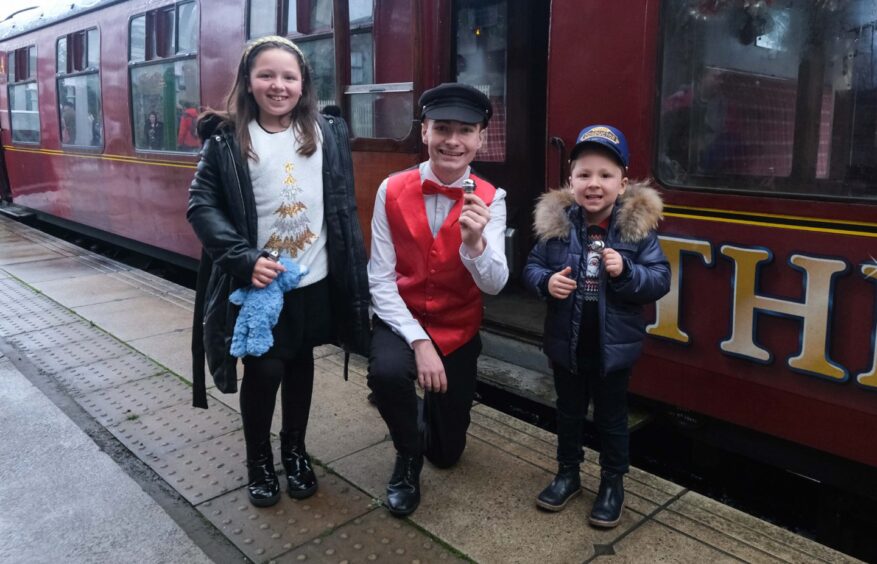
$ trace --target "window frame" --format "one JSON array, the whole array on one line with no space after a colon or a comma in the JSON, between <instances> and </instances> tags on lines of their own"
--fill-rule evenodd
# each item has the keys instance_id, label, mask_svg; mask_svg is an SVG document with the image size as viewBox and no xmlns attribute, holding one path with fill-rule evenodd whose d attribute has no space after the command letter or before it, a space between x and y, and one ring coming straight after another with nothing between
<instances>
[{"instance_id":1,"label":"window frame","mask_svg":"<svg viewBox=\"0 0 877 564\"><path fill-rule=\"evenodd\" d=\"M201 12L198 0L178 0L173 2L131 15L127 23L128 113L130 128L130 142L135 153L159 153L180 156L197 156L197 152L185 151L177 149L154 149L138 147L137 143L134 104L134 91L132 78L134 70L150 66L172 63L189 60L195 60L198 73L198 101L200 106L201 98L201 85L200 66L197 62L200 52L200 22L195 38L195 50L182 52L179 48L179 22L180 6L193 3L198 9L198 20L200 21ZM149 37L150 30L148 16L163 11L173 11L173 38L172 53L166 57L159 57L154 46L150 58ZM144 17L144 60L131 61L132 42L131 37L132 23L139 17Z\"/></svg>"},{"instance_id":2,"label":"window frame","mask_svg":"<svg viewBox=\"0 0 877 564\"><path fill-rule=\"evenodd\" d=\"M104 132L104 108L102 96L102 85L100 69L100 46L102 38L100 27L95 25L60 36L56 39L55 60L56 69L55 76L56 98L56 106L59 128L59 144L63 151L72 148L78 150L85 150L99 152L104 150L106 141L105 135L101 134L101 143L97 145L84 145L72 143L64 143L62 134L63 118L61 106L61 81L66 79L95 74L98 76L98 98L100 109L101 132ZM65 66L67 70L76 65L71 64L71 38L81 34L83 38L84 50L84 67L80 69L61 71L58 67L58 45L62 39L66 39L66 55ZM98 32L98 58L96 67L90 65L90 59L91 48L89 44L89 34L92 30Z\"/></svg>"},{"instance_id":3,"label":"window frame","mask_svg":"<svg viewBox=\"0 0 877 564\"><path fill-rule=\"evenodd\" d=\"M412 68L412 81L403 83L351 84L350 38L352 34L365 33L374 29L374 19L370 22L351 27L349 20L349 0L333 0L333 22L330 27L314 29L307 33L296 30L292 32L286 29L290 2L296 0L274 0L276 19L275 33L298 44L323 39L332 39L335 57L335 91L336 103L341 109L342 115L349 125L351 118L349 95L368 91L376 93L385 92L411 92L413 114L409 131L402 138L353 137L351 141L352 151L417 153L420 149L420 122L417 112L417 100L422 90L422 68L420 55L422 51L421 24L423 8L419 0L411 0L412 21L412 48L414 52ZM303 3L310 0L297 0L297 22L310 21L307 17L310 6ZM246 39L252 41L250 19L252 0L245 2Z\"/></svg>"},{"instance_id":4,"label":"window frame","mask_svg":"<svg viewBox=\"0 0 877 564\"><path fill-rule=\"evenodd\" d=\"M873 204L877 203L877 198L857 195L849 192L870 188L859 178L819 178L815 176L803 178L796 175L794 158L800 143L807 143L793 138L792 153L792 169L787 177L723 173L713 176L693 172L681 181L667 178L661 162L661 139L663 114L660 102L671 93L664 90L666 39L668 21L672 19L672 2L665 2L660 10L657 37L655 82L656 104L653 118L651 168L654 178L665 188L671 190L702 192L716 194L752 197L772 197L790 200L805 200ZM813 95L808 89L813 85L799 85L796 96L800 101L802 94ZM876 182L871 188L877 188ZM835 136L832 129L830 136ZM796 113L796 127L798 118Z\"/></svg>"},{"instance_id":5,"label":"window frame","mask_svg":"<svg viewBox=\"0 0 877 564\"><path fill-rule=\"evenodd\" d=\"M40 146L42 142L42 121L40 117L40 91L37 75L39 60L36 43L10 49L6 52L7 96L7 105L9 120L10 139L13 144L32 146ZM36 86L37 98L37 110L38 124L36 141L23 141L15 139L15 130L12 117L12 88L32 83ZM16 79L20 69L19 58L27 61L27 76L22 79ZM32 70L30 67L30 53L32 49L35 53L34 57L37 63ZM10 57L14 59L13 76L9 77L9 61ZM24 52L24 57L18 54Z\"/></svg>"}]
</instances>

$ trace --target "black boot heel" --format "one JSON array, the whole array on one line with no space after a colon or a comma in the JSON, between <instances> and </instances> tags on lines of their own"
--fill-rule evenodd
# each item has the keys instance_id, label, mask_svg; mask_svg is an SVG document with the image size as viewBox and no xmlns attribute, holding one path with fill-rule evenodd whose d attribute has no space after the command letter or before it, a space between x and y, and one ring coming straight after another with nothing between
<instances>
[{"instance_id":1,"label":"black boot heel","mask_svg":"<svg viewBox=\"0 0 877 564\"><path fill-rule=\"evenodd\" d=\"M607 528L615 527L619 523L623 508L624 501L623 474L602 471L599 490L588 521L596 527Z\"/></svg>"},{"instance_id":2,"label":"black boot heel","mask_svg":"<svg viewBox=\"0 0 877 564\"><path fill-rule=\"evenodd\" d=\"M274 469L270 443L266 443L258 449L259 456L253 459L247 460L248 476L247 490L250 503L258 507L267 507L275 505L280 499L280 486Z\"/></svg>"},{"instance_id":3,"label":"black boot heel","mask_svg":"<svg viewBox=\"0 0 877 564\"><path fill-rule=\"evenodd\" d=\"M551 483L539 494L536 501L536 505L541 508L550 511L557 512L563 510L570 500L581 492L581 486L579 470L579 465L565 465L561 464L555 477Z\"/></svg>"},{"instance_id":4,"label":"black boot heel","mask_svg":"<svg viewBox=\"0 0 877 564\"><path fill-rule=\"evenodd\" d=\"M288 496L295 499L304 499L312 496L318 489L317 479L312 466L310 458L305 449L303 433L295 432L285 433L281 432L281 458L286 475Z\"/></svg>"}]
</instances>

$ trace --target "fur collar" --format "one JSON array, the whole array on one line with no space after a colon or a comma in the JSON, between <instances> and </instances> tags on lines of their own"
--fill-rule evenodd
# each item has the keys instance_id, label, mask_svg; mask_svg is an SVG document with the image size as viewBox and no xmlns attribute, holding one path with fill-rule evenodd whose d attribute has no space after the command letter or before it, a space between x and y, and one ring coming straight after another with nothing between
<instances>
[{"instance_id":1,"label":"fur collar","mask_svg":"<svg viewBox=\"0 0 877 564\"><path fill-rule=\"evenodd\" d=\"M616 226L621 241L627 243L636 243L645 238L649 232L656 229L662 217L663 204L660 194L652 186L650 180L630 181L624 194L618 201L613 212L613 221ZM571 227L570 208L575 205L573 194L567 186L559 189L551 190L539 198L534 213L534 232L540 241L555 238L568 239Z\"/></svg>"}]
</instances>

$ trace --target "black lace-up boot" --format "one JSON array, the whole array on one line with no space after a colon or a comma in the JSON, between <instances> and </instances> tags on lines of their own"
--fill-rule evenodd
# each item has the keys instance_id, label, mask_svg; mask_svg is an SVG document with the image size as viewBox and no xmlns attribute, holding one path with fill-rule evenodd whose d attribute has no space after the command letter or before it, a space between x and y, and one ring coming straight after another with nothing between
<instances>
[{"instance_id":1,"label":"black lace-up boot","mask_svg":"<svg viewBox=\"0 0 877 564\"><path fill-rule=\"evenodd\" d=\"M247 460L248 476L248 484L247 489L250 502L256 507L267 507L276 504L280 498L280 486L274 469L273 458L269 441L265 441L252 450L256 453Z\"/></svg>"},{"instance_id":2,"label":"black lace-up boot","mask_svg":"<svg viewBox=\"0 0 877 564\"><path fill-rule=\"evenodd\" d=\"M551 511L557 512L562 510L570 500L581 492L581 484L579 471L580 467L578 464L571 465L565 464L560 464L556 476L548 486L541 492L537 498L536 504L541 508Z\"/></svg>"},{"instance_id":3,"label":"black lace-up boot","mask_svg":"<svg viewBox=\"0 0 877 564\"><path fill-rule=\"evenodd\" d=\"M390 512L395 516L407 516L416 510L420 501L420 486L419 479L423 464L423 458L422 454L412 455L397 453L394 470L387 486L387 505Z\"/></svg>"},{"instance_id":4,"label":"black lace-up boot","mask_svg":"<svg viewBox=\"0 0 877 564\"><path fill-rule=\"evenodd\" d=\"M596 527L612 528L616 526L620 520L624 501L623 474L603 470L601 474L601 480L597 496L588 521Z\"/></svg>"},{"instance_id":5,"label":"black lace-up boot","mask_svg":"<svg viewBox=\"0 0 877 564\"><path fill-rule=\"evenodd\" d=\"M310 458L305 449L303 432L292 431L288 433L281 432L281 459L286 474L287 486L287 491L290 497L297 499L303 499L312 496L317 490L318 486L316 477L311 464Z\"/></svg>"}]
</instances>

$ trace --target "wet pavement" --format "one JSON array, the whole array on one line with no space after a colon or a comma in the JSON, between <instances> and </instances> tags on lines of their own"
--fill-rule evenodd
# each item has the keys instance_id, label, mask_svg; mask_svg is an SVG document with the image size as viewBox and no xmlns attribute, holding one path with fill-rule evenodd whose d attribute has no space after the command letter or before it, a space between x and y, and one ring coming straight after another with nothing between
<instances>
[{"instance_id":1,"label":"wet pavement","mask_svg":"<svg viewBox=\"0 0 877 564\"><path fill-rule=\"evenodd\" d=\"M366 401L365 360L352 358L350 382L343 381L343 352L332 346L317 348L315 387L307 443L318 464L319 492L307 500L284 499L274 507L257 509L247 502L238 398L209 389L209 410L192 409L190 348L193 292L54 238L0 216L0 379L5 385L0 410L0 562L245 562L489 562L855 562L849 557L634 468L626 479L627 505L619 527L608 531L588 527L586 520L600 478L593 451L581 471L585 490L560 513L545 513L534 507L535 496L554 475L555 436L483 405L475 405L466 452L457 467L444 471L426 464L422 477L423 502L409 519L392 518L381 503L393 462L393 448L378 412ZM279 429L279 403L275 411L275 434Z\"/></svg>"}]
</instances>

